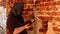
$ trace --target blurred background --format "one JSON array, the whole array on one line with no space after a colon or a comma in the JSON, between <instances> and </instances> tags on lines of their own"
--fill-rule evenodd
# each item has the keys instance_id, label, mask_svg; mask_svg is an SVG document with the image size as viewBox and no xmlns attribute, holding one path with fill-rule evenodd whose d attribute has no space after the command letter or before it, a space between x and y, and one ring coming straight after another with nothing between
<instances>
[{"instance_id":1,"label":"blurred background","mask_svg":"<svg viewBox=\"0 0 60 34\"><path fill-rule=\"evenodd\" d=\"M6 24L6 0L0 0L0 34L5 34L5 30Z\"/></svg>"},{"instance_id":2,"label":"blurred background","mask_svg":"<svg viewBox=\"0 0 60 34\"><path fill-rule=\"evenodd\" d=\"M5 34L6 30L5 31L6 24L6 20L9 13L9 12L14 4L15 3L20 2L18 1L23 1L24 3L24 14L23 14L25 21L29 19L30 18L32 17L29 17L33 14L32 18L34 15L34 20L35 20L33 24L32 23L33 29L32 31L28 31L28 34L60 34L60 0L0 0L0 25L2 29L3 27L3 31Z\"/></svg>"}]
</instances>

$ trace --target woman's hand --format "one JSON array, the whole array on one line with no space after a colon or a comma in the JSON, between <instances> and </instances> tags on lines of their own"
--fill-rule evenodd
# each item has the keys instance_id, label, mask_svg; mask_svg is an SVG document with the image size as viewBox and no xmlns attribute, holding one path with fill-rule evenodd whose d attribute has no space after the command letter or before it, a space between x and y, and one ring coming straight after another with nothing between
<instances>
[{"instance_id":1,"label":"woman's hand","mask_svg":"<svg viewBox=\"0 0 60 34\"><path fill-rule=\"evenodd\" d=\"M27 23L24 27L25 29L29 29L31 26L28 24Z\"/></svg>"},{"instance_id":2,"label":"woman's hand","mask_svg":"<svg viewBox=\"0 0 60 34\"><path fill-rule=\"evenodd\" d=\"M29 24L24 25L26 26L20 26L22 27L15 28L13 34L17 34L21 32L25 29L28 29L32 26L29 26Z\"/></svg>"}]
</instances>

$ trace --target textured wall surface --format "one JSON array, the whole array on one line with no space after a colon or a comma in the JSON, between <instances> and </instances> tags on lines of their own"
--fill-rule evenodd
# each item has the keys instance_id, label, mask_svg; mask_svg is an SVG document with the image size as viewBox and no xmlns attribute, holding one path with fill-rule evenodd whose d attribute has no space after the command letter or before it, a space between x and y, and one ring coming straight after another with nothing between
<instances>
[{"instance_id":1,"label":"textured wall surface","mask_svg":"<svg viewBox=\"0 0 60 34\"><path fill-rule=\"evenodd\" d=\"M34 27L33 31L29 31L29 34L60 34L60 0L36 0L35 4L34 1L35 0L27 0L23 3L25 3L24 8L24 14L23 15L25 20L29 20L31 14L33 13L35 17L34 20L35 18L35 22L32 24L34 24L33 27ZM10 0L8 1L7 2L7 15L8 13L8 12L13 5L14 3L18 2L18 0L14 1L15 0Z\"/></svg>"}]
</instances>

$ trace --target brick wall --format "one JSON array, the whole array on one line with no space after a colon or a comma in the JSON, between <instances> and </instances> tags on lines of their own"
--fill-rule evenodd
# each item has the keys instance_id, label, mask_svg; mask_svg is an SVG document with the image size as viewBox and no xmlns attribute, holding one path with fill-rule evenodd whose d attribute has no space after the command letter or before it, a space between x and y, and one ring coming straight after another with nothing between
<instances>
[{"instance_id":1,"label":"brick wall","mask_svg":"<svg viewBox=\"0 0 60 34\"><path fill-rule=\"evenodd\" d=\"M57 24L58 25L59 25L60 22L59 22L60 20L60 0L36 0L35 5L33 0L27 0L23 3L25 3L24 8L24 14L23 15L25 20L29 20L30 16L32 13L33 11L35 18L36 22L35 20L36 23L33 25L35 30L34 29L34 34L43 34L41 33L46 34L46 33L49 34L53 34L54 31L54 34L58 34L56 33L60 32L60 30L59 32L60 28L57 27L60 27L60 26L55 26L57 25L55 23L59 23ZM16 2L12 0L13 1L8 2L9 5L8 6L10 10L11 6L12 5ZM52 29L53 32L51 32ZM54 24L55 24L56 25L52 25ZM29 34L31 34L30 32ZM17 2L18 2L18 1L17 0ZM49 22L46 22L47 21ZM57 22L55 22L55 21L56 21ZM53 28L53 26L54 26L54 27Z\"/></svg>"},{"instance_id":2,"label":"brick wall","mask_svg":"<svg viewBox=\"0 0 60 34\"><path fill-rule=\"evenodd\" d=\"M50 28L53 28L52 30L55 32L55 34L59 33L60 30L60 28L58 28L59 26L56 26L56 24L55 25L56 28L54 28L52 27L53 25L51 27L49 27L49 25L47 25L47 23L49 24L51 24L49 23L50 20L52 23L53 24L53 22L52 21L55 20L56 22L54 22L54 23L58 23L57 25L59 25L60 22L59 21L60 21L60 1L59 0L37 0L37 2L36 5L38 6L36 8L37 9L37 13L39 14L36 16L37 17L42 20L42 23L41 24L42 24L42 29L40 29L40 32L43 32L45 34L47 32L47 30L50 32L49 30ZM48 20L48 22L46 23L46 25L44 25L45 23L44 20ZM53 33L48 33L48 34L53 34ZM43 28L46 28L46 29L43 29ZM44 26L46 26L44 27ZM38 8L38 9L37 9ZM59 22L59 23L58 23ZM47 26L46 25L47 25ZM48 27L47 27L48 26ZM48 29L47 28L48 28ZM47 29L47 30L46 30ZM44 32L45 31L45 32Z\"/></svg>"},{"instance_id":3,"label":"brick wall","mask_svg":"<svg viewBox=\"0 0 60 34\"><path fill-rule=\"evenodd\" d=\"M40 12L40 15L48 16L53 17L59 17L60 16L59 12L60 13L59 9L60 11L59 7L60 7L59 3L60 5L60 1L48 0L43 1L43 0L39 2L37 6L39 6L36 8L39 8L38 12ZM37 0L37 2L38 2L38 1Z\"/></svg>"}]
</instances>

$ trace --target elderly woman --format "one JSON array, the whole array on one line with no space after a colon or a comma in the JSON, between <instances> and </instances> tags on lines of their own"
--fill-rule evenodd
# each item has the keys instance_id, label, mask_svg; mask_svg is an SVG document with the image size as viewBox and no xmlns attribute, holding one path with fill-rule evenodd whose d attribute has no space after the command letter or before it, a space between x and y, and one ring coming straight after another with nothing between
<instances>
[{"instance_id":1,"label":"elderly woman","mask_svg":"<svg viewBox=\"0 0 60 34\"><path fill-rule=\"evenodd\" d=\"M24 24L24 20L22 16L24 5L24 3L22 2L17 2L19 3L15 3L9 14L7 20L7 24L6 22L7 26L7 34L27 34L27 29L31 28L30 27L29 24Z\"/></svg>"}]
</instances>

